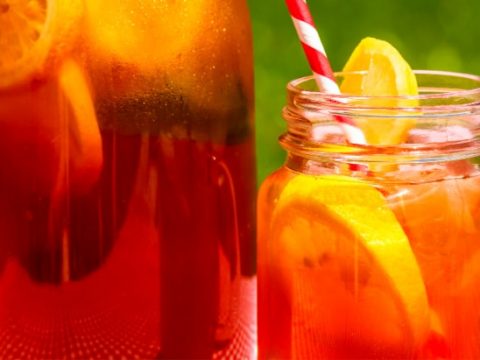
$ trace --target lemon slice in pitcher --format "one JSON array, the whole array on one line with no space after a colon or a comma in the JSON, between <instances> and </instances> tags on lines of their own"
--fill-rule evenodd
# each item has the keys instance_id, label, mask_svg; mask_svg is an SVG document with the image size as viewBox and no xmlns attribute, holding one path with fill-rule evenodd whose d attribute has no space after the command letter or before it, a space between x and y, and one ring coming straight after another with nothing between
<instances>
[{"instance_id":1,"label":"lemon slice in pitcher","mask_svg":"<svg viewBox=\"0 0 480 360\"><path fill-rule=\"evenodd\" d=\"M301 308L304 319L295 317L297 321L312 325L314 333L320 333L322 338L371 350L374 348L406 353L425 340L429 327L430 313L427 297L420 270L407 238L381 193L368 183L341 176L322 176L298 175L287 184L280 196L272 220L273 238L275 262L282 264L281 268L286 269L284 276L295 276L286 282L293 283L292 298L294 312Z\"/></svg>"},{"instance_id":2,"label":"lemon slice in pitcher","mask_svg":"<svg viewBox=\"0 0 480 360\"><path fill-rule=\"evenodd\" d=\"M44 69L46 64L52 62L64 52L71 42L71 37L83 12L82 0L5 0L0 2L0 89L21 83Z\"/></svg>"},{"instance_id":3,"label":"lemon slice in pitcher","mask_svg":"<svg viewBox=\"0 0 480 360\"><path fill-rule=\"evenodd\" d=\"M395 96L414 96L419 94L415 76L409 65L397 50L387 42L373 38L367 37L358 44L343 69L346 74L340 87L342 93L378 97L373 99L359 101L357 105L385 108L415 107L418 103L415 99L395 98ZM363 131L369 144L376 145L393 145L403 143L406 139L409 131L415 124L415 120L410 117L401 118L401 111L377 110L370 110L369 113L377 116L372 118L355 118L356 123ZM366 72L362 74L347 74L350 72ZM384 119L377 115L387 115ZM408 112L403 112L406 116ZM392 115L394 117L386 117Z\"/></svg>"}]
</instances>

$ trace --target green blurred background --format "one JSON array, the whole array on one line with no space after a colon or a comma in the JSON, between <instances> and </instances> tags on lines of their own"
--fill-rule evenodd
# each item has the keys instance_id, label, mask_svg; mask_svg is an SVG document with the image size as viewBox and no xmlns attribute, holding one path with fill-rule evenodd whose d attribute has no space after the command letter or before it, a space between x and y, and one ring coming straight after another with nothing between
<instances>
[{"instance_id":1,"label":"green blurred background","mask_svg":"<svg viewBox=\"0 0 480 360\"><path fill-rule=\"evenodd\" d=\"M480 74L480 0L309 0L309 5L331 63L334 70L340 70L356 44L365 36L372 36L389 41L400 51L413 68L447 70ZM258 178L259 183L270 173L282 164L285 154L277 142L277 138L286 128L281 116L281 110L285 102L285 85L289 80L309 74L309 69L287 11L284 0L249 0L254 36L256 93L256 119Z\"/></svg>"}]
</instances>

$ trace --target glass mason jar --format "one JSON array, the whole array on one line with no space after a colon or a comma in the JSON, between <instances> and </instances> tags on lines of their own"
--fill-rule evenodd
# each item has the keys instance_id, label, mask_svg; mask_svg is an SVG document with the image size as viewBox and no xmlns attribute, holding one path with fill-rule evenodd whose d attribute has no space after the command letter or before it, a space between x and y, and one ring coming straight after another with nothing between
<instances>
[{"instance_id":1,"label":"glass mason jar","mask_svg":"<svg viewBox=\"0 0 480 360\"><path fill-rule=\"evenodd\" d=\"M254 352L255 298L255 198L256 192L253 121L253 71L250 21L245 0L192 0L188 1L144 0L49 0L5 1L0 1L0 358L219 358L229 355L247 357Z\"/></svg>"},{"instance_id":2,"label":"glass mason jar","mask_svg":"<svg viewBox=\"0 0 480 360\"><path fill-rule=\"evenodd\" d=\"M283 114L289 128L279 141L288 154L286 164L263 182L258 199L259 291L259 359L287 358L308 359L354 358L359 359L471 359L480 357L480 184L478 160L480 153L480 77L448 72L416 71L420 95L408 97L361 97L318 93L313 78L301 78L288 84L288 102ZM346 141L338 125L332 118L340 114L373 129L401 130L406 134L397 145L355 145Z\"/></svg>"}]
</instances>

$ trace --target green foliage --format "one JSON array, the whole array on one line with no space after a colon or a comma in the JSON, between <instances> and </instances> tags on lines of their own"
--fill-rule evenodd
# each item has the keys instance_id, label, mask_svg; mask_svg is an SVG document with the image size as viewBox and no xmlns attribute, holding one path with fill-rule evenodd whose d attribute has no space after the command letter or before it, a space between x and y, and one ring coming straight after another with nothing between
<instances>
[{"instance_id":1,"label":"green foliage","mask_svg":"<svg viewBox=\"0 0 480 360\"><path fill-rule=\"evenodd\" d=\"M356 44L365 36L372 36L389 41L398 49L413 68L457 71L480 74L480 1L472 0L309 0L310 7L324 45L334 70L340 70ZM285 154L278 144L277 138L286 128L281 116L281 110L285 103L285 85L289 80L306 75L310 72L283 0L249 0L254 34L256 90L256 117L258 178L260 182L271 172L282 164Z\"/></svg>"}]
</instances>

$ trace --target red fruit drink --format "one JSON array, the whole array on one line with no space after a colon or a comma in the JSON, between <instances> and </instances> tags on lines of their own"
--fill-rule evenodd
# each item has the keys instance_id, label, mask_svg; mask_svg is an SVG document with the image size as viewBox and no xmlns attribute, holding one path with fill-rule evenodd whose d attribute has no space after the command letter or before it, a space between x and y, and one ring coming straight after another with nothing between
<instances>
[{"instance_id":1,"label":"red fruit drink","mask_svg":"<svg viewBox=\"0 0 480 360\"><path fill-rule=\"evenodd\" d=\"M264 359L475 359L480 357L480 225L479 120L480 78L471 75L425 71L418 71L419 95L408 98L419 102L412 110L382 107L379 117L374 96L370 97L372 107L362 107L347 95L342 103L329 100L332 95L313 92L315 81L309 77L289 83L287 109L283 112L289 129L280 139L288 154L285 166L273 173L262 185L258 201L259 265L259 358ZM362 119L373 123L383 121L387 110L393 110L388 119L414 121L404 143L385 146L348 144L330 114L346 114L354 120ZM403 98L382 97L394 101Z\"/></svg>"},{"instance_id":2,"label":"red fruit drink","mask_svg":"<svg viewBox=\"0 0 480 360\"><path fill-rule=\"evenodd\" d=\"M49 0L10 4L0 7L0 26L9 34L0 45L0 233L0 358L221 358L225 356L252 357L255 340L255 267L254 216L255 176L252 107L251 41L246 3L231 0L220 6L209 0L192 1L187 4L149 1L82 1ZM21 12L28 21L17 17Z\"/></svg>"}]
</instances>

